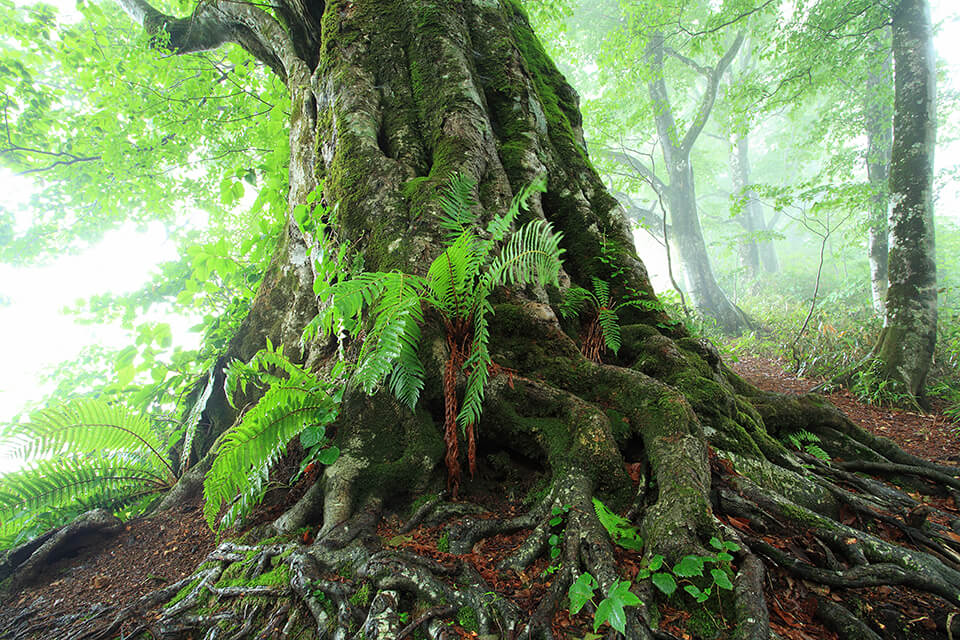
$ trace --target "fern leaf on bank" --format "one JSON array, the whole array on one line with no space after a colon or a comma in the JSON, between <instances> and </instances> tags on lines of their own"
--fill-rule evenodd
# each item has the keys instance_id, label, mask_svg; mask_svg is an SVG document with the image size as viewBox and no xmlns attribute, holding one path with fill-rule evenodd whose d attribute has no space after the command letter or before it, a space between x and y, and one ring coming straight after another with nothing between
<instances>
[{"instance_id":1,"label":"fern leaf on bank","mask_svg":"<svg viewBox=\"0 0 960 640\"><path fill-rule=\"evenodd\" d=\"M107 452L79 454L36 460L15 471L0 475L0 532L7 534L20 527L27 520L40 512L63 509L80 502L86 510L98 506L115 508L149 493L155 493L169 488L170 484L163 470L157 468L149 457L139 457L130 453Z\"/></svg>"},{"instance_id":2,"label":"fern leaf on bank","mask_svg":"<svg viewBox=\"0 0 960 640\"><path fill-rule=\"evenodd\" d=\"M597 320L602 330L605 347L616 354L621 346L621 334L619 318L615 310L604 308L600 308L597 312Z\"/></svg>"},{"instance_id":3,"label":"fern leaf on bank","mask_svg":"<svg viewBox=\"0 0 960 640\"><path fill-rule=\"evenodd\" d=\"M59 406L38 411L32 414L29 421L8 426L2 435L2 444L13 450L15 455L26 459L36 457L57 455L68 452L79 453L120 450L146 450L154 457L157 464L167 468L172 479L174 474L164 455L164 448L148 419L142 414L118 405L114 405L95 399L84 399L66 403Z\"/></svg>"},{"instance_id":4,"label":"fern leaf on bank","mask_svg":"<svg viewBox=\"0 0 960 640\"><path fill-rule=\"evenodd\" d=\"M593 293L581 287L571 287L564 293L564 297L559 307L560 314L565 318L579 315L588 302L596 309L600 306Z\"/></svg>"}]
</instances>

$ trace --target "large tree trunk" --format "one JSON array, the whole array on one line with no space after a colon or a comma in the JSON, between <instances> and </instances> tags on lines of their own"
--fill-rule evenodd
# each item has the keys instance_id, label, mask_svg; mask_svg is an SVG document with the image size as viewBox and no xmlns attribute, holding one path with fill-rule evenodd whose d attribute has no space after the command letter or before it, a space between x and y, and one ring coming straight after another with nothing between
<instances>
[{"instance_id":1,"label":"large tree trunk","mask_svg":"<svg viewBox=\"0 0 960 640\"><path fill-rule=\"evenodd\" d=\"M596 495L633 520L642 533L646 558L662 553L671 565L686 554L707 555L712 537L737 542L734 588L724 599L723 613L738 639L769 638L762 556L806 579L838 588L901 582L951 600L960 589L960 573L943 559L954 552L937 541L934 555L897 546L838 520L851 509L868 521L919 506L909 495L811 459L802 462L781 441L801 428L817 434L830 455L867 460L901 476L948 477L957 470L927 464L856 427L818 397L788 398L759 392L730 372L710 343L686 335L657 310L644 268L633 252L621 210L603 186L584 154L576 94L548 59L519 7L510 1L341 0L319 5L284 5L285 30L249 5L203 3L195 19L243 11L233 38L278 67L291 91L290 207L305 203L322 178L328 221L370 268L420 272L441 249L435 193L455 171L477 178L476 196L488 216L505 208L513 193L540 173L548 176L547 192L531 201L530 217L550 220L563 232L567 275L582 286L594 275L612 281L618 294L628 285L650 302L648 310L623 317L623 344L616 358L598 364L582 357L574 327L561 327L553 311L557 291L501 291L491 327L490 349L500 372L488 384L483 421L478 425L481 473L508 465L538 479L528 502L509 513L469 516L482 508L433 496L406 524L443 526L449 552L382 541L376 529L388 513L407 518L410 501L443 487L443 328L427 324L421 353L429 379L415 413L386 395L347 390L333 434L342 455L290 510L266 528L248 533L246 545L225 542L192 577L131 606L101 609L93 618L59 622L79 628L70 638L114 637L127 622L127 636L181 637L396 638L407 619L421 623L431 638L451 638L446 622L467 610L474 631L500 638L553 638L552 621L574 579L589 570L604 593L624 576L591 500ZM291 220L259 294L226 357L247 357L270 340L299 350L299 358L318 366L334 355L324 343L300 343L300 330L317 308L307 250L313 240ZM563 534L560 562L532 616L493 590L474 565L473 545L496 534L523 532L496 575L529 580L524 570L549 551L551 533ZM798 530L840 553L821 567L802 562L763 541ZM648 581L640 581L644 605L626 609L627 638L666 637L650 629L658 600ZM230 424L220 388L205 404L212 435ZM603 240L617 242L613 266L597 261ZM148 24L166 23L171 34L197 35L144 10ZM29 638L33 628L26 615L12 638ZM673 604L702 608L680 590ZM925 535L908 527L906 537ZM471 481L461 491L470 500ZM262 546L259 538L280 535Z\"/></svg>"},{"instance_id":2,"label":"large tree trunk","mask_svg":"<svg viewBox=\"0 0 960 640\"><path fill-rule=\"evenodd\" d=\"M890 216L889 287L887 292L885 323L875 351L883 378L895 382L901 391L916 397L922 396L936 341L937 297L933 208L933 159L935 144L935 66L929 10L925 0L901 0L893 11L892 34L895 75L894 135L890 171L890 196L893 204Z\"/></svg>"},{"instance_id":3,"label":"large tree trunk","mask_svg":"<svg viewBox=\"0 0 960 640\"><path fill-rule=\"evenodd\" d=\"M872 303L877 315L884 316L888 282L888 247L889 169L891 149L893 138L892 113L889 107L888 95L891 77L890 55L887 51L879 70L870 70L867 76L864 115L867 138L867 166L869 183L871 190L868 233L868 256L870 268ZM883 45L878 41L874 41L874 50Z\"/></svg>"}]
</instances>

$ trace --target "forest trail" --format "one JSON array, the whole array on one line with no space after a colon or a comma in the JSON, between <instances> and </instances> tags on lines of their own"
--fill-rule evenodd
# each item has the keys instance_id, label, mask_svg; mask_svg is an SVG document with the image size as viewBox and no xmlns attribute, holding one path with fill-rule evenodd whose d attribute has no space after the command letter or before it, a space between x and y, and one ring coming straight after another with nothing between
<instances>
[{"instance_id":1,"label":"forest trail","mask_svg":"<svg viewBox=\"0 0 960 640\"><path fill-rule=\"evenodd\" d=\"M50 572L5 601L0 609L0 639L13 635L20 624L47 618L54 628L67 616L79 622L101 614L106 622L119 610L161 587L169 586L190 575L216 545L216 538L203 521L201 503L132 521L112 540L101 540L96 547L59 561ZM438 551L439 527L420 527L401 533L401 519L392 516L377 532L386 545L426 553L440 562L470 561L495 589L531 613L551 582L544 560L515 576L502 576L490 569L522 539L524 532L491 538L463 557ZM939 413L923 414L908 411L864 405L843 389L826 396L863 428L894 440L910 453L942 463L955 464L960 460L960 428ZM834 640L838 637L823 626L816 616L816 595L849 604L848 593L799 580L779 568L767 572L765 589L770 610L771 629L781 638L792 640ZM874 621L890 620L890 626L880 633L883 638L938 638L932 618L946 615L942 600L907 588L885 586L857 590L859 599L876 607ZM798 378L785 371L782 362L743 355L730 367L762 390L802 395L820 381ZM592 633L589 615L583 613L571 618L562 609L553 622L558 638L581 639L600 638ZM661 606L660 629L684 640L699 638L686 632L688 613ZM800 532L789 538L763 537L767 542L803 557L807 553L817 553ZM518 506L481 490L465 496L493 512L510 512ZM267 522L285 506L268 500L255 520ZM618 559L625 574L636 574L637 557L618 551ZM922 498L949 512L960 515L952 499ZM881 523L877 532L903 543L898 532ZM903 635L902 620L910 621L910 635ZM149 622L152 614L146 611L141 622ZM463 631L458 637L469 638L471 634ZM849 514L851 524L857 516Z\"/></svg>"},{"instance_id":2,"label":"forest trail","mask_svg":"<svg viewBox=\"0 0 960 640\"><path fill-rule=\"evenodd\" d=\"M931 412L925 414L907 410L865 404L857 399L845 388L824 396L861 427L877 435L892 439L909 453L934 462L956 466L960 460L960 424L953 422L942 413L942 406L935 404ZM768 391L789 394L800 394L808 392L823 381L819 379L797 377L789 373L783 363L768 359L741 355L737 362L727 361L734 371L759 388Z\"/></svg>"}]
</instances>

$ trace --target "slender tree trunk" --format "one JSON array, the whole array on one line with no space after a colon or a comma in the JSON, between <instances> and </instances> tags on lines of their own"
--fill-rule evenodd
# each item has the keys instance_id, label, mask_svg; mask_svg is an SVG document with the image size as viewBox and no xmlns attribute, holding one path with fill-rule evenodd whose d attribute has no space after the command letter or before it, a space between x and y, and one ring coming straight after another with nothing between
<instances>
[{"instance_id":1,"label":"slender tree trunk","mask_svg":"<svg viewBox=\"0 0 960 640\"><path fill-rule=\"evenodd\" d=\"M740 265L749 280L756 279L761 267L759 242L755 234L762 228L758 226L758 219L761 215L757 202L750 188L749 139L747 135L734 134L732 138L730 162L734 193L743 200L742 209L736 220L743 231L737 242Z\"/></svg>"},{"instance_id":2,"label":"slender tree trunk","mask_svg":"<svg viewBox=\"0 0 960 640\"><path fill-rule=\"evenodd\" d=\"M880 316L884 316L888 282L888 252L889 172L890 156L893 139L892 111L889 107L888 93L892 78L890 54L888 50L879 70L871 70L867 75L864 116L867 139L867 162L868 178L871 190L868 233L868 256L870 268L872 301L874 310ZM883 47L879 42L874 41L875 48Z\"/></svg>"},{"instance_id":3,"label":"slender tree trunk","mask_svg":"<svg viewBox=\"0 0 960 640\"><path fill-rule=\"evenodd\" d=\"M658 32L650 36L647 51L647 57L651 70L648 89L654 108L654 116L669 181L665 188L671 223L671 243L684 275L684 284L693 306L706 315L716 319L724 331L734 333L746 326L744 314L733 305L718 285L711 266L697 210L694 175L690 158L692 147L709 117L723 73L735 56L743 41L742 32L707 76L707 84L694 120L686 133L681 136L673 114L664 76L664 58L666 54L663 34Z\"/></svg>"},{"instance_id":4,"label":"slender tree trunk","mask_svg":"<svg viewBox=\"0 0 960 640\"><path fill-rule=\"evenodd\" d=\"M929 9L925 0L901 0L893 12L892 35L895 76L894 134L890 172L890 196L893 204L890 216L889 285L887 294L885 322L875 351L881 364L882 376L901 385L903 391L917 397L922 396L936 341L937 295L933 209L933 159L935 144L935 65Z\"/></svg>"}]
</instances>

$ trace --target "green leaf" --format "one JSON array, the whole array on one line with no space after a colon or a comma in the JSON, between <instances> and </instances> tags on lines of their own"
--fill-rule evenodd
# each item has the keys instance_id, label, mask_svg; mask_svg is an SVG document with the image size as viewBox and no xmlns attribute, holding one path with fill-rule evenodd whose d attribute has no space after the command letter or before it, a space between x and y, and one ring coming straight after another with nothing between
<instances>
[{"instance_id":1,"label":"green leaf","mask_svg":"<svg viewBox=\"0 0 960 640\"><path fill-rule=\"evenodd\" d=\"M331 446L321 450L317 456L317 462L324 465L329 465L334 463L339 458L340 450L337 446L331 444Z\"/></svg>"},{"instance_id":2,"label":"green leaf","mask_svg":"<svg viewBox=\"0 0 960 640\"><path fill-rule=\"evenodd\" d=\"M686 555L673 568L674 575L681 577L686 577L703 576L704 559L700 557L693 555Z\"/></svg>"},{"instance_id":3,"label":"green leaf","mask_svg":"<svg viewBox=\"0 0 960 640\"><path fill-rule=\"evenodd\" d=\"M718 587L727 590L733 590L733 585L727 573L723 569L715 568L711 570L711 574Z\"/></svg>"},{"instance_id":4,"label":"green leaf","mask_svg":"<svg viewBox=\"0 0 960 640\"><path fill-rule=\"evenodd\" d=\"M624 608L622 603L608 597L602 600L598 606L594 618L594 631L597 631L604 622L608 623L615 629L621 633L625 632L626 621Z\"/></svg>"},{"instance_id":5,"label":"green leaf","mask_svg":"<svg viewBox=\"0 0 960 640\"><path fill-rule=\"evenodd\" d=\"M696 586L691 584L687 584L689 585L684 585L683 589L689 594L698 600L700 598L703 592Z\"/></svg>"},{"instance_id":6,"label":"green leaf","mask_svg":"<svg viewBox=\"0 0 960 640\"><path fill-rule=\"evenodd\" d=\"M301 431L300 438L301 445L305 448L309 448L321 442L325 436L325 429L322 427L314 426L310 426Z\"/></svg>"},{"instance_id":7,"label":"green leaf","mask_svg":"<svg viewBox=\"0 0 960 640\"><path fill-rule=\"evenodd\" d=\"M677 587L677 583L671 574L664 572L657 572L651 575L652 584L667 596L673 595Z\"/></svg>"},{"instance_id":8,"label":"green leaf","mask_svg":"<svg viewBox=\"0 0 960 640\"><path fill-rule=\"evenodd\" d=\"M578 578L570 587L568 591L568 595L570 600L570 614L575 615L581 610L586 603L591 600L596 589L599 585L591 574L587 573L583 573Z\"/></svg>"}]
</instances>

